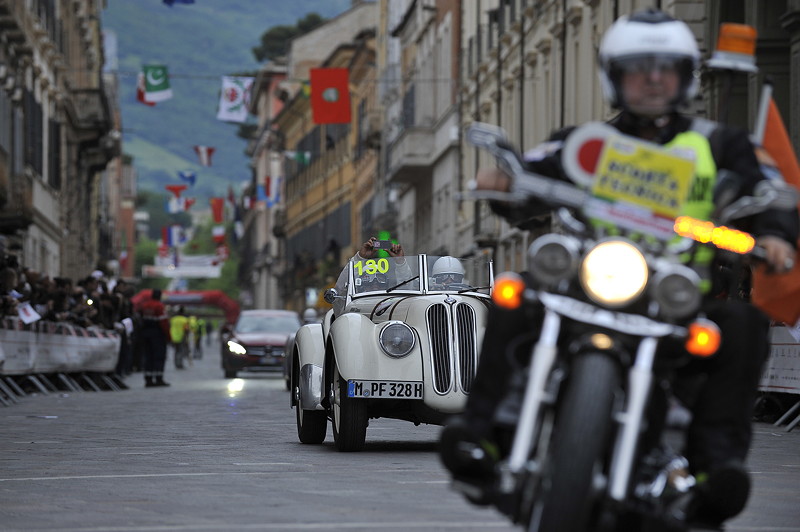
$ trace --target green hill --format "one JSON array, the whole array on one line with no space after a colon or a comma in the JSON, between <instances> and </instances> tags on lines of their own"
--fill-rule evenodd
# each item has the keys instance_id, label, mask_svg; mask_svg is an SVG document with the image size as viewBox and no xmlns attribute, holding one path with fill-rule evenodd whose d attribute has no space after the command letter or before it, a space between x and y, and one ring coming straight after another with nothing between
<instances>
[{"instance_id":1,"label":"green hill","mask_svg":"<svg viewBox=\"0 0 800 532\"><path fill-rule=\"evenodd\" d=\"M123 150L134 157L134 164L139 174L139 188L166 194L164 185L181 183L177 171L194 170L198 176L196 184L185 196L196 197L198 207L205 208L211 196L226 195L230 184L237 190L240 183L250 178L249 160L244 153L247 142L237 136L238 126L216 120L216 115L221 76L257 71L260 66L250 50L259 44L262 33L275 25L293 25L311 11L329 19L350 8L351 0L195 0L195 4L177 4L171 8L159 0L108 0L102 22L104 30L111 30L117 35L119 94L123 125ZM164 63L169 69L173 98L151 108L136 101L136 75L144 63ZM216 147L211 167L200 167L193 145L205 145Z\"/></svg>"}]
</instances>

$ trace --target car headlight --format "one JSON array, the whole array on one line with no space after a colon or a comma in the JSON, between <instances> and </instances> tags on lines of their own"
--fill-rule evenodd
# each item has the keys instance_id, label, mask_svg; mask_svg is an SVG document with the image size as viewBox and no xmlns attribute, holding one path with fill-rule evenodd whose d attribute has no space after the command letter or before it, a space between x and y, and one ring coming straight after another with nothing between
<instances>
[{"instance_id":1,"label":"car headlight","mask_svg":"<svg viewBox=\"0 0 800 532\"><path fill-rule=\"evenodd\" d=\"M415 343L415 336L413 330L406 324L399 322L392 322L385 326L381 331L379 337L380 346L387 355L397 358L403 357L409 354L413 348Z\"/></svg>"},{"instance_id":2,"label":"car headlight","mask_svg":"<svg viewBox=\"0 0 800 532\"><path fill-rule=\"evenodd\" d=\"M610 307L618 307L626 305L638 297L643 291L648 281L649 271L645 257L638 248L628 241L614 239L601 242L587 253L581 265L580 272L580 280L585 291L590 298L598 303Z\"/></svg>"},{"instance_id":3,"label":"car headlight","mask_svg":"<svg viewBox=\"0 0 800 532\"><path fill-rule=\"evenodd\" d=\"M572 237L556 234L546 234L536 239L530 246L528 252L528 269L536 280L545 284L555 284L562 280L572 278L577 270L580 257L580 242Z\"/></svg>"},{"instance_id":4,"label":"car headlight","mask_svg":"<svg viewBox=\"0 0 800 532\"><path fill-rule=\"evenodd\" d=\"M233 354L242 355L246 354L247 352L246 348L240 344L230 339L227 343L228 350Z\"/></svg>"},{"instance_id":5,"label":"car headlight","mask_svg":"<svg viewBox=\"0 0 800 532\"><path fill-rule=\"evenodd\" d=\"M681 265L671 265L664 269L659 269L654 277L651 289L653 298L659 305L660 312L668 317L679 318L687 316L696 311L701 302L701 294L699 286L701 282L700 276L689 267Z\"/></svg>"}]
</instances>

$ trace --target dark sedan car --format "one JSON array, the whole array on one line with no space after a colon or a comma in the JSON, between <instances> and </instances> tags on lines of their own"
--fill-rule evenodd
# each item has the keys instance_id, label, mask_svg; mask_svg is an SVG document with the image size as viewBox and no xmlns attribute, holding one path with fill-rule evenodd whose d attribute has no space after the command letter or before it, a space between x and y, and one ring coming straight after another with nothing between
<instances>
[{"instance_id":1,"label":"dark sedan car","mask_svg":"<svg viewBox=\"0 0 800 532\"><path fill-rule=\"evenodd\" d=\"M287 340L302 325L298 312L282 310L244 310L240 315L234 326L224 329L222 333L222 366L226 378L235 378L239 370L258 371L282 371Z\"/></svg>"}]
</instances>

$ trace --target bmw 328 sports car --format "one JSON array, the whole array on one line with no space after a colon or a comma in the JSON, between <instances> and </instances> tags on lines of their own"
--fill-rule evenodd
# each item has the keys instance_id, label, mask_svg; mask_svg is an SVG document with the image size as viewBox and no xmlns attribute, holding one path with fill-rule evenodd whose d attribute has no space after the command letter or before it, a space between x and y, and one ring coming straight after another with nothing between
<instances>
[{"instance_id":1,"label":"bmw 328 sports car","mask_svg":"<svg viewBox=\"0 0 800 532\"><path fill-rule=\"evenodd\" d=\"M442 424L448 416L462 411L475 373L479 348L482 340L493 283L492 264L486 259L459 259L447 256L418 255L397 258L353 259L346 268L346 285L326 292L326 299L334 305L321 324L306 324L298 330L288 356L292 357L290 381L291 405L295 407L298 437L302 443L317 444L324 442L330 418L336 448L341 451L356 451L364 448L369 420L383 417L405 420L415 423Z\"/></svg>"}]
</instances>

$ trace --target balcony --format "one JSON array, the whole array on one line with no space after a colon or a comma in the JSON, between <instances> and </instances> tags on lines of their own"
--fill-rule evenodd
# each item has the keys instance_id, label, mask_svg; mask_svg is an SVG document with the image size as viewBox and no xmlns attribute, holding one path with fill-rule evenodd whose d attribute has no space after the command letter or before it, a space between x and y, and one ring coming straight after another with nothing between
<instances>
[{"instance_id":1,"label":"balcony","mask_svg":"<svg viewBox=\"0 0 800 532\"><path fill-rule=\"evenodd\" d=\"M390 147L389 156L389 165L387 176L389 183L415 183L421 180L430 178L432 174L435 139L433 128L427 127L409 127L404 130Z\"/></svg>"}]
</instances>

